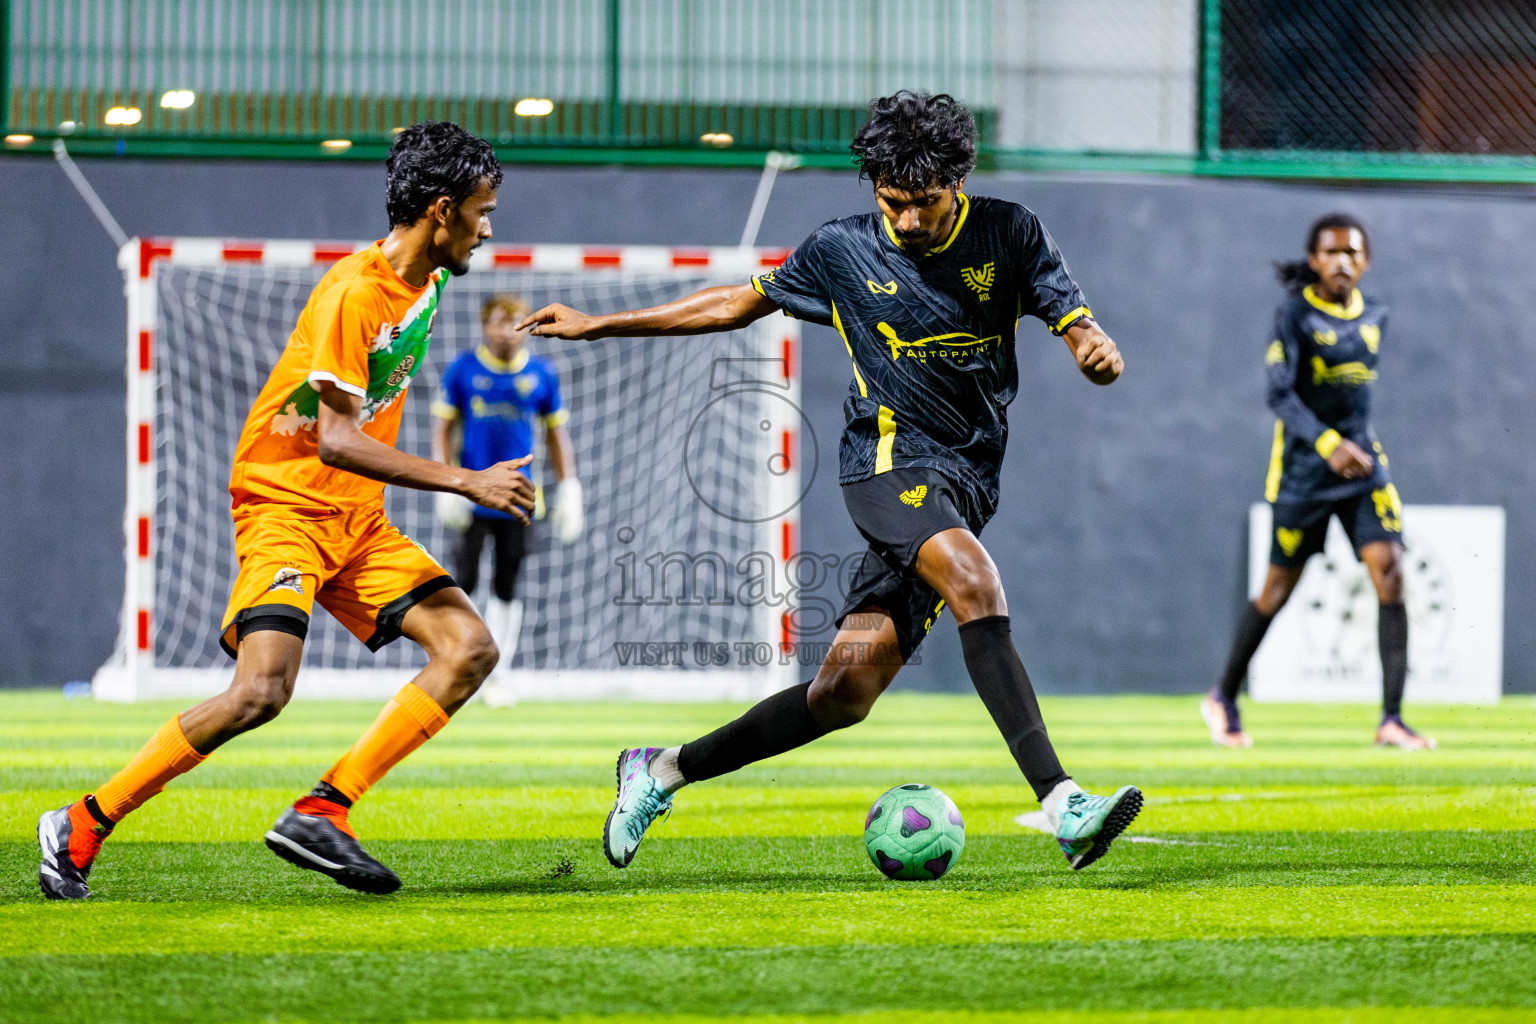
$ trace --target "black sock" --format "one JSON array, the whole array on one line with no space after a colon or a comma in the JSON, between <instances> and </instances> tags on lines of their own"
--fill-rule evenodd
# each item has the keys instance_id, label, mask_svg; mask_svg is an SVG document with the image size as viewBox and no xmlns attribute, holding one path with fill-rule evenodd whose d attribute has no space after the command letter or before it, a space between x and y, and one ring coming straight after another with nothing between
<instances>
[{"instance_id":1,"label":"black sock","mask_svg":"<svg viewBox=\"0 0 1536 1024\"><path fill-rule=\"evenodd\" d=\"M964 659L974 686L1002 734L1018 765L1040 800L1056 786L1069 778L1057 758L1049 739L1029 677L1012 643L1010 619L1006 616L990 616L970 621L959 627Z\"/></svg>"},{"instance_id":2,"label":"black sock","mask_svg":"<svg viewBox=\"0 0 1536 1024\"><path fill-rule=\"evenodd\" d=\"M1235 701L1248 670L1249 664L1273 620L1273 616L1264 616L1252 602L1246 602L1237 629L1227 663L1218 686L1228 700Z\"/></svg>"},{"instance_id":3,"label":"black sock","mask_svg":"<svg viewBox=\"0 0 1536 1024\"><path fill-rule=\"evenodd\" d=\"M116 823L101 810L93 794L88 794L83 798L85 807L91 815L105 830L110 831L114 828Z\"/></svg>"},{"instance_id":4,"label":"black sock","mask_svg":"<svg viewBox=\"0 0 1536 1024\"><path fill-rule=\"evenodd\" d=\"M350 808L354 802L340 791L326 782L322 781L316 785L309 795L338 804L344 808Z\"/></svg>"},{"instance_id":5,"label":"black sock","mask_svg":"<svg viewBox=\"0 0 1536 1024\"><path fill-rule=\"evenodd\" d=\"M1378 636L1383 678L1383 716L1400 716L1408 668L1408 620L1405 605L1401 601L1380 605Z\"/></svg>"},{"instance_id":6,"label":"black sock","mask_svg":"<svg viewBox=\"0 0 1536 1024\"><path fill-rule=\"evenodd\" d=\"M808 704L810 682L806 682L779 692L759 702L737 719L706 735L682 746L678 758L678 769L688 782L699 782L735 771L744 766L791 750L817 739L828 731L820 726L812 716Z\"/></svg>"}]
</instances>

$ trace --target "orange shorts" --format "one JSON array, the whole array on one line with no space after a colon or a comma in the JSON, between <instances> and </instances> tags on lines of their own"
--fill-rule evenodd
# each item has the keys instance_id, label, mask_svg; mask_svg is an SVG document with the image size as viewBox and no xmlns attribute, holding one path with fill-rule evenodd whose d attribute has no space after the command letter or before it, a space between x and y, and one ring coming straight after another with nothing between
<instances>
[{"instance_id":1,"label":"orange shorts","mask_svg":"<svg viewBox=\"0 0 1536 1024\"><path fill-rule=\"evenodd\" d=\"M347 511L323 511L268 504L246 506L235 513L235 542L239 571L222 625L220 644L234 658L241 624L261 617L267 626L304 637L315 600L373 652L398 638L405 612L429 595L456 584L437 562L389 522L380 504Z\"/></svg>"}]
</instances>

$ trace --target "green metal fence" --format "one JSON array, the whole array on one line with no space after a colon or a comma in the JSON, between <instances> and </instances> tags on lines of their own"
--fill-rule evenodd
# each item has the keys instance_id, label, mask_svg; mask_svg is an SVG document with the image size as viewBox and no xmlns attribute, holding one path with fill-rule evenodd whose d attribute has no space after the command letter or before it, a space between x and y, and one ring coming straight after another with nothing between
<instances>
[{"instance_id":1,"label":"green metal fence","mask_svg":"<svg viewBox=\"0 0 1536 1024\"><path fill-rule=\"evenodd\" d=\"M978 112L985 167L1167 172L1204 174L1536 183L1536 3L1531 0L882 0L126 0L0 0L0 125L12 150L42 150L61 135L79 152L377 159L396 128L432 117L457 120L518 160L759 164L766 149L797 151L811 163L848 167L847 146L869 98L905 87L953 93Z\"/></svg>"},{"instance_id":2,"label":"green metal fence","mask_svg":"<svg viewBox=\"0 0 1536 1024\"><path fill-rule=\"evenodd\" d=\"M1536 4L1525 0L1277 0L1205 0L1202 145L1204 156L1227 165L1385 178L1536 181Z\"/></svg>"},{"instance_id":3,"label":"green metal fence","mask_svg":"<svg viewBox=\"0 0 1536 1024\"><path fill-rule=\"evenodd\" d=\"M503 147L785 149L811 153L843 153L870 97L902 86L955 92L979 112L984 133L991 130L991 0L779 0L771 4L714 0L11 0L5 130L45 139L64 134L77 146L141 151L361 155L386 146L394 129L428 118L450 118Z\"/></svg>"}]
</instances>

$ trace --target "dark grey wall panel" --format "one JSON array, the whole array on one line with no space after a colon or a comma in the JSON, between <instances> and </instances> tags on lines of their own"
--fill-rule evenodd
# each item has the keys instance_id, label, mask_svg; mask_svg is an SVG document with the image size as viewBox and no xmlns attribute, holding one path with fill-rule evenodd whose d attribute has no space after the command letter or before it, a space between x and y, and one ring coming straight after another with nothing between
<instances>
[{"instance_id":1,"label":"dark grey wall panel","mask_svg":"<svg viewBox=\"0 0 1536 1024\"><path fill-rule=\"evenodd\" d=\"M1310 218L1336 206L1357 211L1370 224L1377 253L1369 288L1394 307L1383 355L1378 425L1405 501L1502 504L1510 511L1506 688L1536 690L1536 654L1519 626L1536 607L1525 583L1536 577L1536 518L1526 509L1536 475L1536 420L1528 412L1536 352L1527 324L1536 321L1536 257L1522 241L1536 235L1536 213L1525 198L1199 181L1075 179L978 175L970 189L1030 204L1052 229L1102 321L1127 354L1127 375L1113 387L1098 390L1079 378L1064 346L1033 320L1020 325L1021 379L1000 514L984 536L1003 573L1020 650L1046 692L1194 691L1209 685L1221 660L1242 592L1246 506L1261 494L1272 419L1263 407L1260 361L1277 299L1268 262L1295 254ZM0 637L0 685L51 684L88 675L111 648L121 587L123 303L111 246L51 161L0 157L0 231L10 244L0 303L10 333L0 339L0 410L15 439L0 452L0 599L16 625ZM103 161L82 165L129 233L352 238L382 234L382 168L354 165ZM511 168L495 222L499 241L734 244L757 181L753 172ZM821 471L804 510L804 547L843 557L862 548L835 487L835 450L849 368L835 333L811 326L806 332L804 400L822 451ZM868 207L869 191L850 174L798 172L781 176L759 241L792 246L822 221ZM952 624L944 620L900 685L939 689L969 687Z\"/></svg>"}]
</instances>

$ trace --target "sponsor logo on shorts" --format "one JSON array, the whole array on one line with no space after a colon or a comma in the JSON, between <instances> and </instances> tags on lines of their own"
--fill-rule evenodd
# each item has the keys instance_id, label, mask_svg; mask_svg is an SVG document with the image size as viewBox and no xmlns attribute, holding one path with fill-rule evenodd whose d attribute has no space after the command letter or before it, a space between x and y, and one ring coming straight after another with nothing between
<instances>
[{"instance_id":1,"label":"sponsor logo on shorts","mask_svg":"<svg viewBox=\"0 0 1536 1024\"><path fill-rule=\"evenodd\" d=\"M930 630L939 617L946 602L942 599L940 599L925 622L924 629L925 634Z\"/></svg>"},{"instance_id":2,"label":"sponsor logo on shorts","mask_svg":"<svg viewBox=\"0 0 1536 1024\"><path fill-rule=\"evenodd\" d=\"M905 491L900 494L900 500L905 504L914 508L921 507L927 493L927 485L920 485Z\"/></svg>"},{"instance_id":3,"label":"sponsor logo on shorts","mask_svg":"<svg viewBox=\"0 0 1536 1024\"><path fill-rule=\"evenodd\" d=\"M1276 536L1281 549L1286 556L1294 556L1303 540L1304 533L1303 529L1279 527L1276 531Z\"/></svg>"},{"instance_id":4,"label":"sponsor logo on shorts","mask_svg":"<svg viewBox=\"0 0 1536 1024\"><path fill-rule=\"evenodd\" d=\"M272 583L268 588L268 593L280 589L287 589L301 595L304 593L303 586L303 574L300 570L290 567L285 567L278 570Z\"/></svg>"},{"instance_id":5,"label":"sponsor logo on shorts","mask_svg":"<svg viewBox=\"0 0 1536 1024\"><path fill-rule=\"evenodd\" d=\"M1373 491L1371 495L1376 514L1384 530L1394 533L1400 533L1402 529L1401 519L1402 505L1398 492L1394 484L1389 483L1386 487Z\"/></svg>"}]
</instances>

